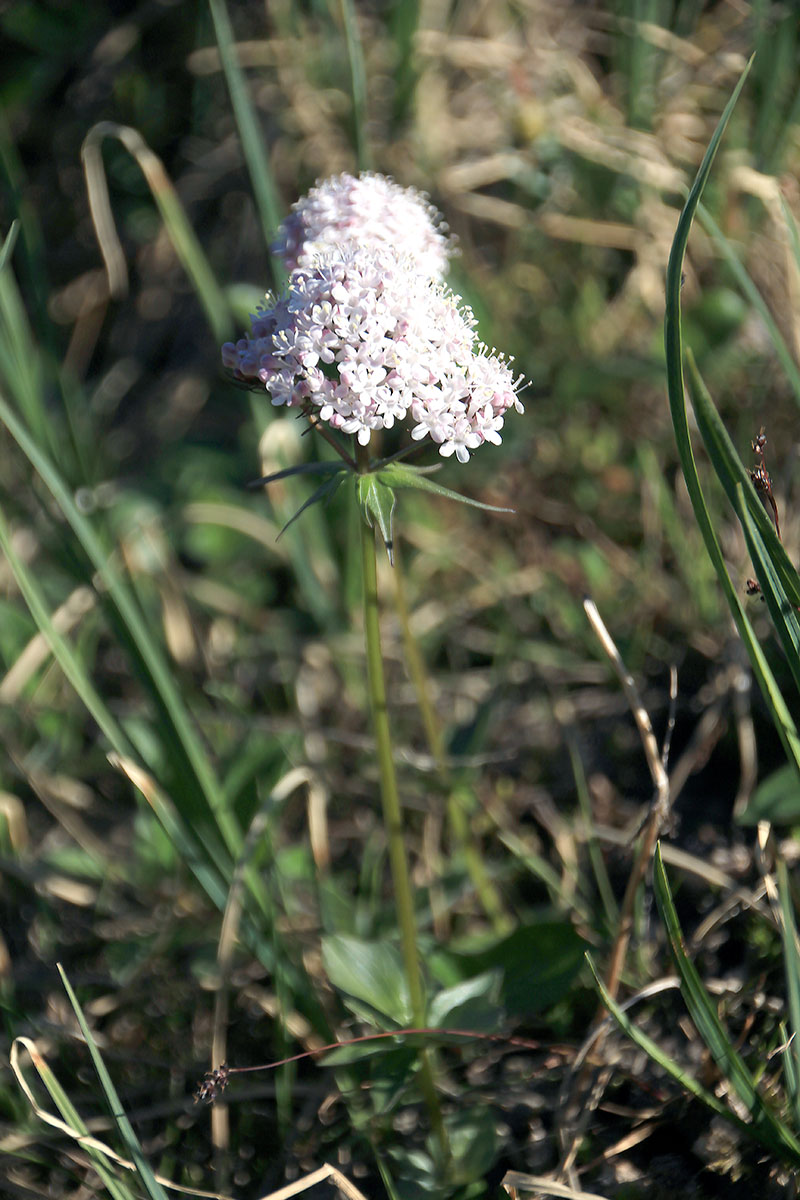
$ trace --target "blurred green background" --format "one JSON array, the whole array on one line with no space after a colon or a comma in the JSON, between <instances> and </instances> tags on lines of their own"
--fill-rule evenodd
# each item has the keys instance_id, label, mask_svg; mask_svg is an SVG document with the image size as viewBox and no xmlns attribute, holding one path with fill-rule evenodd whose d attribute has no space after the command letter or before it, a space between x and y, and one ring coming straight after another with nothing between
<instances>
[{"instance_id":1,"label":"blurred green background","mask_svg":"<svg viewBox=\"0 0 800 1200\"><path fill-rule=\"evenodd\" d=\"M397 517L412 626L423 650L474 842L523 949L516 993L506 970L504 1014L540 1041L580 1040L596 1002L570 956L550 993L529 966L577 931L588 944L607 945L609 917L589 865L588 811L616 893L625 885L627 839L651 787L627 707L589 628L580 601L590 593L637 678L660 737L667 721L669 665L679 674L674 754L680 847L736 876L746 836L730 822L780 756L692 520L673 445L662 370L663 274L684 194L747 57L757 55L704 200L797 358L797 273L782 206L800 213L799 24L792 3L681 0L304 3L230 4L234 35L281 214L319 178L367 167L427 191L459 241L449 283L474 307L483 341L516 358L527 413L507 419L502 447L482 449L465 469L450 461L436 479L515 513L496 515L404 493ZM18 218L20 233L0 289L0 385L129 586L137 626L169 664L177 699L164 692L64 510L4 428L0 504L10 544L132 749L187 820L203 789L199 754L212 762L237 831L262 817L257 853L270 950L237 949L229 972L228 1056L241 1066L360 1032L320 964L320 934L382 938L393 928L365 706L354 517L343 497L307 513L278 541L277 532L312 490L302 479L248 493L247 481L319 454L296 420L224 379L218 350L276 280L206 4L19 3L0 8L0 235ZM35 1036L85 1115L101 1111L53 966L61 960L82 997L147 1152L172 1179L253 1197L328 1160L365 1172L371 1196L382 1186L369 1153L398 1141L396 1113L341 1103L330 1074L311 1064L246 1084L224 1137L185 1099L209 1062L218 961L219 909L116 761L109 761L110 737L54 663L7 561L0 559L0 850L2 854L0 982L7 1037ZM798 559L795 404L763 325L714 236L699 223L692 234L683 293L686 336L742 457L762 425L788 553ZM490 927L430 767L385 567L385 636L402 782L426 938L454 953L484 952ZM531 1063L496 1059L482 1046L450 1064L454 1096L491 1107L502 1131L477 1171L489 1196L506 1168L540 1170L553 1160L552 1083L531 1085ZM77 1156L36 1122L8 1070L0 1071L0 1110L16 1195L72 1195L94 1187ZM101 151L128 283L110 295L81 165L81 145L99 121L131 127L164 167L108 136ZM220 290L214 328L161 216L171 180ZM750 569L742 540L713 487L725 553L742 588ZM279 788L290 769L311 766L320 786L309 798ZM786 672L756 599L751 614L779 680ZM456 983L456 960L440 961L438 983ZM181 739L178 705L190 715L196 741ZM630 969L645 975L655 944Z\"/></svg>"}]
</instances>

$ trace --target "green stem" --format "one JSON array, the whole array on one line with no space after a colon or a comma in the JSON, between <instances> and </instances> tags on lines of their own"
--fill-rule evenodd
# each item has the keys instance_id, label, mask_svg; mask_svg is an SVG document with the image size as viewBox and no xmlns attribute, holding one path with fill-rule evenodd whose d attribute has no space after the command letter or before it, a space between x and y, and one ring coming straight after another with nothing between
<instances>
[{"instance_id":1,"label":"green stem","mask_svg":"<svg viewBox=\"0 0 800 1200\"><path fill-rule=\"evenodd\" d=\"M424 995L416 937L416 925L411 884L403 833L403 821L393 757L380 638L375 536L363 513L360 522L364 601L364 621L369 697L379 768L381 797L394 890L395 905L400 929L404 966L414 1025L424 1026L426 1020ZM434 1132L445 1160L449 1159L449 1146L436 1091L431 1058L428 1050L420 1052L420 1082ZM362 471L369 467L366 448L358 447L358 463Z\"/></svg>"}]
</instances>

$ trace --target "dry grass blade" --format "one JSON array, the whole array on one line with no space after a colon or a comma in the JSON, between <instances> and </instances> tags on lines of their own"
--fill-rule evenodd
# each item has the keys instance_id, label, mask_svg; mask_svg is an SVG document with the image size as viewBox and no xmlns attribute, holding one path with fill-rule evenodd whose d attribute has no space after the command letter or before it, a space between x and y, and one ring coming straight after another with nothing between
<instances>
[{"instance_id":1,"label":"dry grass blade","mask_svg":"<svg viewBox=\"0 0 800 1200\"><path fill-rule=\"evenodd\" d=\"M109 292L113 299L125 298L128 290L127 268L112 214L101 149L102 141L109 136L116 137L136 161L144 175L176 254L186 271L205 310L210 327L219 341L224 341L231 331L231 318L226 298L219 286L204 252L189 222L177 193L160 158L152 151L136 129L103 120L90 130L83 143L82 154L91 213L107 272Z\"/></svg>"},{"instance_id":2,"label":"dry grass blade","mask_svg":"<svg viewBox=\"0 0 800 1200\"><path fill-rule=\"evenodd\" d=\"M39 1051L34 1041L26 1037L18 1037L12 1042L9 1059L11 1069L34 1114L41 1121L86 1149L100 1154L111 1163L127 1171L136 1172L135 1164L121 1156L103 1141L57 1117L39 1103L24 1073L20 1059L22 1051L26 1052L46 1088L54 1098L61 1090L43 1055ZM222 1193L206 1191L177 1184L162 1176L154 1173L157 1182L172 1191L187 1195L199 1197L203 1200L231 1200Z\"/></svg>"},{"instance_id":3,"label":"dry grass blade","mask_svg":"<svg viewBox=\"0 0 800 1200\"><path fill-rule=\"evenodd\" d=\"M52 655L52 649L45 635L41 631L33 636L10 667L0 683L0 704L15 704L28 682ZM63 603L52 614L52 624L57 633L67 636L94 607L95 597L90 588L82 585L74 590Z\"/></svg>"},{"instance_id":4,"label":"dry grass blade","mask_svg":"<svg viewBox=\"0 0 800 1200\"><path fill-rule=\"evenodd\" d=\"M587 598L583 603L586 614L622 685L641 738L647 763L655 789L655 798L646 822L639 852L629 878L622 907L617 935L611 956L606 985L611 996L616 997L621 972L631 934L635 897L653 853L659 833L669 815L670 803L670 781L654 735L651 722L633 678L626 668L621 656L593 601Z\"/></svg>"},{"instance_id":5,"label":"dry grass blade","mask_svg":"<svg viewBox=\"0 0 800 1200\"><path fill-rule=\"evenodd\" d=\"M338 1187L341 1194L349 1200L367 1200L367 1197L336 1168L329 1164L325 1164L320 1168L299 1180L280 1189L260 1197L260 1200L285 1200L301 1194L317 1184L327 1181L331 1181Z\"/></svg>"},{"instance_id":6,"label":"dry grass blade","mask_svg":"<svg viewBox=\"0 0 800 1200\"><path fill-rule=\"evenodd\" d=\"M508 1171L502 1181L502 1185L510 1195L515 1195L514 1189L518 1189L524 1192L534 1192L538 1195L562 1198L562 1200L605 1200L599 1194L575 1189L569 1186L541 1176L514 1171Z\"/></svg>"}]
</instances>

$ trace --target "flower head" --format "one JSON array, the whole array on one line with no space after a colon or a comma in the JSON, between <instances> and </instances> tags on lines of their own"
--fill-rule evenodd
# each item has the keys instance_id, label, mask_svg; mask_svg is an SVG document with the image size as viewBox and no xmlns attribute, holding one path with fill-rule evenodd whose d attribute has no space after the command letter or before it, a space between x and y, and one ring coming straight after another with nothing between
<instances>
[{"instance_id":1,"label":"flower head","mask_svg":"<svg viewBox=\"0 0 800 1200\"><path fill-rule=\"evenodd\" d=\"M262 382L275 404L304 408L344 434L355 434L362 445L368 444L372 431L390 427L410 414L414 422L410 435L417 440L429 435L445 457L454 454L463 463L483 441L499 443L505 412L511 406L523 411L516 393L518 386L508 362L476 341L474 315L445 287L420 273L415 263L386 251L359 252L351 250L322 256L292 272L286 294L269 309L260 309L252 318L252 335L222 347L223 363L240 379Z\"/></svg>"},{"instance_id":2,"label":"flower head","mask_svg":"<svg viewBox=\"0 0 800 1200\"><path fill-rule=\"evenodd\" d=\"M317 184L308 195L297 202L279 230L273 249L289 271L312 264L317 256L333 249L391 250L399 257L407 257L423 275L437 279L444 278L454 247L440 216L424 194L412 188L403 188L387 177L367 172L355 177L344 173Z\"/></svg>"}]
</instances>

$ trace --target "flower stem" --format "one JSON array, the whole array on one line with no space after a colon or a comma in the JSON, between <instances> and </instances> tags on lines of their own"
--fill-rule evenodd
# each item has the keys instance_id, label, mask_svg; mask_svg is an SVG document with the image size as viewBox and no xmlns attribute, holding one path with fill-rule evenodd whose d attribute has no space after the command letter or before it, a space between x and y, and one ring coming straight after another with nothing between
<instances>
[{"instance_id":1,"label":"flower stem","mask_svg":"<svg viewBox=\"0 0 800 1200\"><path fill-rule=\"evenodd\" d=\"M375 535L363 514L360 521L364 598L364 620L369 696L378 761L382 804L394 890L395 905L400 929L403 960L413 1020L418 1025L425 1025L425 1003L416 938L416 924L411 885L403 833L403 822L394 763L388 716L379 624ZM435 1086L431 1057L427 1050L420 1052L420 1082L434 1132L445 1160L449 1159L449 1147Z\"/></svg>"}]
</instances>

